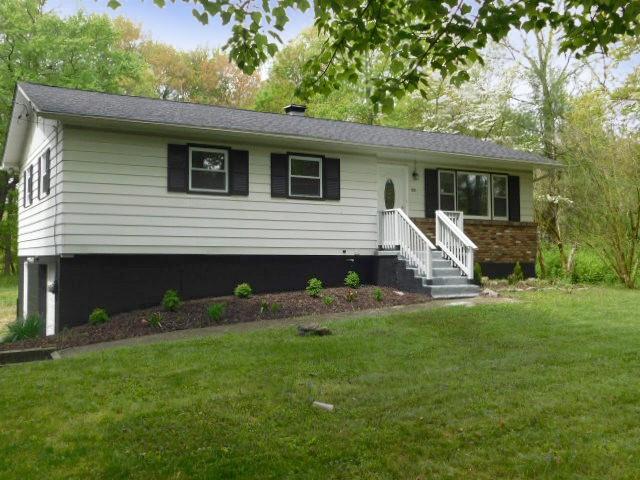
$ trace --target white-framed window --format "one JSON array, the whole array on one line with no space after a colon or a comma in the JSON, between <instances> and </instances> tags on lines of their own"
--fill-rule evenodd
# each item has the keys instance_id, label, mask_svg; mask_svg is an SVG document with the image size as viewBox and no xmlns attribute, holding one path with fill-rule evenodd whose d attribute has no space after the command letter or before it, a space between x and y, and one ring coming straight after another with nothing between
<instances>
[{"instance_id":1,"label":"white-framed window","mask_svg":"<svg viewBox=\"0 0 640 480\"><path fill-rule=\"evenodd\" d=\"M490 191L490 175L485 173L465 172L457 172L456 194L457 200L457 210L462 211L466 217L473 218L487 219L491 218Z\"/></svg>"},{"instance_id":2,"label":"white-framed window","mask_svg":"<svg viewBox=\"0 0 640 480\"><path fill-rule=\"evenodd\" d=\"M41 157L41 178L39 182L40 187L42 196L47 196L50 192L51 168L51 154L50 149L47 149L43 157Z\"/></svg>"},{"instance_id":3,"label":"white-framed window","mask_svg":"<svg viewBox=\"0 0 640 480\"><path fill-rule=\"evenodd\" d=\"M298 155L289 155L289 196L294 197L322 198L322 157L318 157Z\"/></svg>"},{"instance_id":4,"label":"white-framed window","mask_svg":"<svg viewBox=\"0 0 640 480\"><path fill-rule=\"evenodd\" d=\"M28 200L28 205L31 205L33 202L33 193L34 173L34 169L33 164L29 166L29 172L27 184Z\"/></svg>"},{"instance_id":5,"label":"white-framed window","mask_svg":"<svg viewBox=\"0 0 640 480\"><path fill-rule=\"evenodd\" d=\"M480 219L508 219L508 176L503 174L493 174L477 172L445 170L438 170L438 193L439 209L444 210L462 211L466 217Z\"/></svg>"},{"instance_id":6,"label":"white-framed window","mask_svg":"<svg viewBox=\"0 0 640 480\"><path fill-rule=\"evenodd\" d=\"M189 191L196 191L223 193L227 193L229 187L228 164L229 164L228 151L224 149L209 148L201 147L189 147Z\"/></svg>"},{"instance_id":7,"label":"white-framed window","mask_svg":"<svg viewBox=\"0 0 640 480\"><path fill-rule=\"evenodd\" d=\"M455 172L442 170L439 173L438 183L439 187L439 201L440 209L446 211L452 211L456 210L456 197L455 199L456 181Z\"/></svg>"},{"instance_id":8,"label":"white-framed window","mask_svg":"<svg viewBox=\"0 0 640 480\"><path fill-rule=\"evenodd\" d=\"M508 219L508 175L492 175L492 196L493 218L498 219Z\"/></svg>"}]
</instances>

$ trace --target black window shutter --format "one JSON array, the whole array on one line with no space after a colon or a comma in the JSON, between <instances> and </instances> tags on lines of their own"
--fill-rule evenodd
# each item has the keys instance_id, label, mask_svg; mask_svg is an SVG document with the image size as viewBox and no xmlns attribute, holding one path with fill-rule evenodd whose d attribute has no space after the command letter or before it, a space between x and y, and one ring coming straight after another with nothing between
<instances>
[{"instance_id":1,"label":"black window shutter","mask_svg":"<svg viewBox=\"0 0 640 480\"><path fill-rule=\"evenodd\" d=\"M520 180L519 176L508 176L508 197L509 219L510 221L519 222L520 220Z\"/></svg>"},{"instance_id":2,"label":"black window shutter","mask_svg":"<svg viewBox=\"0 0 640 480\"><path fill-rule=\"evenodd\" d=\"M23 173L23 206L26 207L27 207L27 172L25 168L25 170Z\"/></svg>"},{"instance_id":3,"label":"black window shutter","mask_svg":"<svg viewBox=\"0 0 640 480\"><path fill-rule=\"evenodd\" d=\"M288 197L288 156L284 154L271 153L271 197Z\"/></svg>"},{"instance_id":4,"label":"black window shutter","mask_svg":"<svg viewBox=\"0 0 640 480\"><path fill-rule=\"evenodd\" d=\"M171 192L184 192L188 191L188 146L186 145L168 144L167 179L167 189Z\"/></svg>"},{"instance_id":5,"label":"black window shutter","mask_svg":"<svg viewBox=\"0 0 640 480\"><path fill-rule=\"evenodd\" d=\"M438 208L438 171L434 169L425 169L424 175L425 177L425 218L435 218L435 213Z\"/></svg>"},{"instance_id":6,"label":"black window shutter","mask_svg":"<svg viewBox=\"0 0 640 480\"><path fill-rule=\"evenodd\" d=\"M249 195L249 152L244 150L231 150L229 154L230 165L229 168L230 173L229 192L232 195Z\"/></svg>"},{"instance_id":7,"label":"black window shutter","mask_svg":"<svg viewBox=\"0 0 640 480\"><path fill-rule=\"evenodd\" d=\"M340 172L340 158L324 158L323 163L323 198L331 200L339 200L341 191Z\"/></svg>"}]
</instances>

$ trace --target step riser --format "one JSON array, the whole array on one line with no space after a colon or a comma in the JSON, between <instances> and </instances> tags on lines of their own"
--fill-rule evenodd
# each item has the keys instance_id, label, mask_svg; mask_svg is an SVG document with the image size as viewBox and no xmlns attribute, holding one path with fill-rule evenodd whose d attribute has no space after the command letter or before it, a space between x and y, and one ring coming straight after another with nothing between
<instances>
[{"instance_id":1,"label":"step riser","mask_svg":"<svg viewBox=\"0 0 640 480\"><path fill-rule=\"evenodd\" d=\"M466 277L458 276L451 277L435 277L425 283L431 285L469 285L470 281Z\"/></svg>"}]
</instances>

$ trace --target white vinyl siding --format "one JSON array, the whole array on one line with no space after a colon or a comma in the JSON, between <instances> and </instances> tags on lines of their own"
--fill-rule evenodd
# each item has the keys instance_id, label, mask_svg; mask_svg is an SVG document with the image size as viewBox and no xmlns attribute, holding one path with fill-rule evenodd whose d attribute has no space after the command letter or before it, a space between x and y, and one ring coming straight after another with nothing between
<instances>
[{"instance_id":1,"label":"white vinyl siding","mask_svg":"<svg viewBox=\"0 0 640 480\"><path fill-rule=\"evenodd\" d=\"M39 118L34 123L30 135L25 162L21 168L20 181L18 185L18 256L38 256L53 255L57 253L55 248L56 232L56 209L58 200L60 177L60 161L62 157L62 130L56 122ZM46 196L41 194L39 199L40 183L38 164L40 157L44 160L46 149L50 149L51 174L50 181L50 193ZM33 167L34 176L33 183L33 201L25 207L24 202L24 171L29 172L30 167Z\"/></svg>"},{"instance_id":2,"label":"white vinyl siding","mask_svg":"<svg viewBox=\"0 0 640 480\"><path fill-rule=\"evenodd\" d=\"M341 159L341 199L336 202L320 202L310 198L271 198L270 156L278 148L226 142L221 137L209 140L150 136L65 127L56 131L54 122L37 119L32 134L19 182L19 256L96 253L166 254L258 254L309 255L373 254L377 249L377 224L378 180L376 163L392 163L416 168L418 179L409 178L409 196L408 215L416 217L424 217L424 168L438 168L447 163L433 160L405 161L352 154L329 153ZM210 196L167 191L167 144L190 142L201 144L206 143L249 151L249 196ZM34 203L23 208L22 171L44 154L47 148L51 148L51 190L48 196L37 199L38 180L34 186ZM533 221L533 191L532 172L501 170L505 174L520 175L521 221ZM329 154L321 151L307 151L308 155Z\"/></svg>"},{"instance_id":3,"label":"white vinyl siding","mask_svg":"<svg viewBox=\"0 0 640 480\"><path fill-rule=\"evenodd\" d=\"M377 248L377 177L370 158L341 154L341 200L337 202L320 202L302 198L288 199L271 197L270 174L270 158L273 148L230 145L220 139L211 140L211 144L249 150L249 196L212 196L167 192L167 143L187 143L184 139L166 138L65 128L64 201L59 219L61 248L63 253L140 253L229 254L338 255L344 253L372 254Z\"/></svg>"}]
</instances>

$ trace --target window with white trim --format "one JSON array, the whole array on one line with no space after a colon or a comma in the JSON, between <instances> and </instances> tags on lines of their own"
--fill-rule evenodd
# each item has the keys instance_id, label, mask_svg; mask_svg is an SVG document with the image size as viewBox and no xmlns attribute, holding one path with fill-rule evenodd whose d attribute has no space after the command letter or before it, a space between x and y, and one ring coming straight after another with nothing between
<instances>
[{"instance_id":1,"label":"window with white trim","mask_svg":"<svg viewBox=\"0 0 640 480\"><path fill-rule=\"evenodd\" d=\"M189 190L194 191L210 192L227 193L229 188L228 167L229 162L228 151L224 149L220 149L199 147L189 147Z\"/></svg>"},{"instance_id":2,"label":"window with white trim","mask_svg":"<svg viewBox=\"0 0 640 480\"><path fill-rule=\"evenodd\" d=\"M29 173L27 186L28 196L28 203L30 206L33 202L33 193L34 173L34 169L33 165L29 165Z\"/></svg>"},{"instance_id":3,"label":"window with white trim","mask_svg":"<svg viewBox=\"0 0 640 480\"><path fill-rule=\"evenodd\" d=\"M462 211L466 217L481 219L508 219L508 175L460 171L438 170L438 190L439 208L445 211L449 210Z\"/></svg>"},{"instance_id":4,"label":"window with white trim","mask_svg":"<svg viewBox=\"0 0 640 480\"><path fill-rule=\"evenodd\" d=\"M455 172L451 171L439 171L439 201L440 209L446 211L453 211L456 209L455 204Z\"/></svg>"},{"instance_id":5,"label":"window with white trim","mask_svg":"<svg viewBox=\"0 0 640 480\"><path fill-rule=\"evenodd\" d=\"M463 212L465 216L479 218L491 218L490 207L490 175L486 174L469 172L457 172L457 209Z\"/></svg>"},{"instance_id":6,"label":"window with white trim","mask_svg":"<svg viewBox=\"0 0 640 480\"><path fill-rule=\"evenodd\" d=\"M493 212L493 217L497 219L508 219L508 177L505 175L492 175L492 190Z\"/></svg>"},{"instance_id":7,"label":"window with white trim","mask_svg":"<svg viewBox=\"0 0 640 480\"><path fill-rule=\"evenodd\" d=\"M294 197L322 198L322 157L316 157L296 155L289 155L289 196Z\"/></svg>"}]
</instances>

